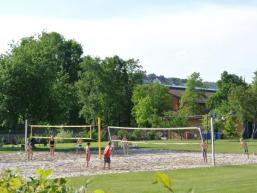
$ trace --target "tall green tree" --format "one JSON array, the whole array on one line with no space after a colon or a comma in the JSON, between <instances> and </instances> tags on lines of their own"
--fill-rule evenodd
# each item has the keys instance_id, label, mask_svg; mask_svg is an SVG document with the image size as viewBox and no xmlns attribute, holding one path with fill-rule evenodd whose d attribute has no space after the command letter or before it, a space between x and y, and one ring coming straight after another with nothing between
<instances>
[{"instance_id":1,"label":"tall green tree","mask_svg":"<svg viewBox=\"0 0 257 193\"><path fill-rule=\"evenodd\" d=\"M130 125L131 121L131 113L132 105L131 101L132 93L133 88L138 84L142 84L144 73L141 69L141 66L138 65L138 61L133 59L124 60L117 56L105 58L106 59L94 58L86 56L81 64L81 68L80 79L77 84L79 95L79 100L83 107L81 111L81 115L87 119L94 120L97 116L101 116L102 120L108 125L112 124L117 125Z\"/></svg>"},{"instance_id":2,"label":"tall green tree","mask_svg":"<svg viewBox=\"0 0 257 193\"><path fill-rule=\"evenodd\" d=\"M194 72L188 79L186 85L186 89L184 94L181 98L180 103L180 111L182 114L189 115L200 115L204 113L206 111L202 101L205 100L206 97L203 90L200 88L204 88L204 85L201 78L199 73Z\"/></svg>"},{"instance_id":3,"label":"tall green tree","mask_svg":"<svg viewBox=\"0 0 257 193\"><path fill-rule=\"evenodd\" d=\"M68 122L71 109L73 105L73 101L76 95L74 87L71 83L72 74L66 70L68 63L64 64L64 60L70 58L71 63L76 63L79 59L82 52L81 46L73 41L73 46L67 46L67 41L59 34L54 32L50 33L43 32L43 33L33 37L23 38L20 43L12 45L10 52L2 56L0 62L0 98L2 99L0 103L1 125L11 128L14 128L25 119L29 119L31 123L45 122L54 123L63 123ZM70 48L77 44L77 50ZM69 56L70 52L74 53Z\"/></svg>"},{"instance_id":4,"label":"tall green tree","mask_svg":"<svg viewBox=\"0 0 257 193\"><path fill-rule=\"evenodd\" d=\"M247 86L242 77L240 77L234 74L230 74L226 71L225 71L221 74L221 78L217 83L218 90L217 91L214 95L209 98L208 102L208 106L209 108L218 112L221 114L226 114L230 113L231 109L231 107L229 104L228 99L230 92L238 86L246 87Z\"/></svg>"},{"instance_id":5,"label":"tall green tree","mask_svg":"<svg viewBox=\"0 0 257 193\"><path fill-rule=\"evenodd\" d=\"M171 110L171 96L168 92L168 88L162 85L156 83L152 83L150 84L142 85L138 85L135 89L133 93L132 101L134 105L132 111L132 113L135 119L138 126L142 126L151 127L156 125L156 120L157 122L160 117L164 116L164 113Z\"/></svg>"},{"instance_id":6,"label":"tall green tree","mask_svg":"<svg viewBox=\"0 0 257 193\"><path fill-rule=\"evenodd\" d=\"M219 116L224 118L224 120L221 119L217 121L217 125L216 129L222 131L228 135L228 136L232 136L237 134L236 128L238 127L237 121L238 117L231 118L231 112L233 112L235 108L234 107L230 101L229 96L230 96L232 92L237 92L241 89L239 87L244 90L247 89L247 85L242 78L234 74L229 74L228 72L224 71L221 75L221 79L217 81L217 85L218 89L216 93L209 98L208 102L208 106L211 111L216 111Z\"/></svg>"},{"instance_id":7,"label":"tall green tree","mask_svg":"<svg viewBox=\"0 0 257 193\"><path fill-rule=\"evenodd\" d=\"M238 86L236 87L231 91L228 99L231 107L236 114L238 118L242 123L247 122L251 122L252 124L253 132L252 130L252 135L253 139L256 135L257 131L256 125L257 117L257 74L255 71L255 76L251 85L247 87L245 86Z\"/></svg>"}]
</instances>

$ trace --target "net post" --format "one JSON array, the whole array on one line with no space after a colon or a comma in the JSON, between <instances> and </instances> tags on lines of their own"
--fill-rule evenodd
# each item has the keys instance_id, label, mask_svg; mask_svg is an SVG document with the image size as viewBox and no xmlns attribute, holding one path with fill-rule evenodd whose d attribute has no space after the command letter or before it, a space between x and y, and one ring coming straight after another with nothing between
<instances>
[{"instance_id":1,"label":"net post","mask_svg":"<svg viewBox=\"0 0 257 193\"><path fill-rule=\"evenodd\" d=\"M110 132L110 127L109 126L107 127L109 138L109 140L112 141L111 135Z\"/></svg>"},{"instance_id":2,"label":"net post","mask_svg":"<svg viewBox=\"0 0 257 193\"><path fill-rule=\"evenodd\" d=\"M31 124L30 128L31 126L30 137L31 138L32 138L32 134L33 126Z\"/></svg>"},{"instance_id":3,"label":"net post","mask_svg":"<svg viewBox=\"0 0 257 193\"><path fill-rule=\"evenodd\" d=\"M203 139L201 129L199 126L198 130L199 128L200 138L202 143L203 143Z\"/></svg>"},{"instance_id":4,"label":"net post","mask_svg":"<svg viewBox=\"0 0 257 193\"><path fill-rule=\"evenodd\" d=\"M210 119L211 123L211 134L212 148L212 165L215 166L216 165L215 160L215 155L214 140L214 133L213 122L213 118L211 115L211 121Z\"/></svg>"},{"instance_id":5,"label":"net post","mask_svg":"<svg viewBox=\"0 0 257 193\"><path fill-rule=\"evenodd\" d=\"M98 158L101 159L101 120L99 116L97 120L98 120Z\"/></svg>"},{"instance_id":6,"label":"net post","mask_svg":"<svg viewBox=\"0 0 257 193\"><path fill-rule=\"evenodd\" d=\"M92 139L92 125L90 125L90 139Z\"/></svg>"},{"instance_id":7,"label":"net post","mask_svg":"<svg viewBox=\"0 0 257 193\"><path fill-rule=\"evenodd\" d=\"M25 123L25 140L24 149L26 152L27 148L27 143L28 145L27 137L28 130L28 126L27 122L28 123L26 118Z\"/></svg>"}]
</instances>

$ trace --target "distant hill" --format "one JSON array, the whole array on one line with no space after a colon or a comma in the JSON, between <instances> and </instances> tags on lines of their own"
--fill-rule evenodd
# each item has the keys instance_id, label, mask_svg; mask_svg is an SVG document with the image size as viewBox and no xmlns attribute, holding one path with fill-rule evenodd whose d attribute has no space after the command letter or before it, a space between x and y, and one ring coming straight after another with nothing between
<instances>
[{"instance_id":1,"label":"distant hill","mask_svg":"<svg viewBox=\"0 0 257 193\"><path fill-rule=\"evenodd\" d=\"M151 83L155 82L166 85L172 85L181 86L185 86L187 81L187 79L175 78L176 77L167 78L162 75L159 76L154 74L149 74L144 77L144 83ZM204 82L206 88L212 89L216 89L217 87L216 83L214 82Z\"/></svg>"}]
</instances>

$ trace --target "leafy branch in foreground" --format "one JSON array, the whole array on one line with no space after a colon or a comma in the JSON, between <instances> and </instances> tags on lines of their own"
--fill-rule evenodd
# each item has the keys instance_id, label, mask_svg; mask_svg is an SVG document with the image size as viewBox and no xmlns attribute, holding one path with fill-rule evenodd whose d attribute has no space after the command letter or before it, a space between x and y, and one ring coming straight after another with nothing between
<instances>
[{"instance_id":1,"label":"leafy branch in foreground","mask_svg":"<svg viewBox=\"0 0 257 193\"><path fill-rule=\"evenodd\" d=\"M156 173L156 178L153 183L153 184L157 184L158 183L162 185L163 185L163 187L170 191L170 192L175 193L173 189L171 188L172 186L172 181L170 177L166 174L161 172L157 172L159 173ZM193 189L191 188L186 192L189 193L194 193Z\"/></svg>"}]
</instances>

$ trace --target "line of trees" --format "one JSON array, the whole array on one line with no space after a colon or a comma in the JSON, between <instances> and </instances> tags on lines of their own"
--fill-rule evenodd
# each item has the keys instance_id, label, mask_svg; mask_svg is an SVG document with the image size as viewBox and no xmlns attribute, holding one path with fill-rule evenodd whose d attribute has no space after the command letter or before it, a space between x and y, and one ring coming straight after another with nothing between
<instances>
[{"instance_id":1,"label":"line of trees","mask_svg":"<svg viewBox=\"0 0 257 193\"><path fill-rule=\"evenodd\" d=\"M194 73L189 76L186 83L187 88L180 102L180 110L176 112L172 111L171 98L169 88L157 83L143 84L143 80L146 74L138 60L132 59L125 60L117 56L102 58L83 55L82 45L73 40L68 40L58 33L54 32L50 33L44 32L38 35L21 39L19 43L12 44L8 52L0 56L0 128L18 130L27 118L31 123L68 124L93 123L97 116L101 116L104 124L108 125L158 127L165 127L186 126L188 122L186 117L190 115L206 114L210 111L215 111L223 116L223 120L217 123L217 128L232 136L237 134L236 129L239 121L243 123L247 121L253 124L253 134L256 134L257 100L257 71L251 84L245 83L241 77L223 72L220 79L217 83L218 90L208 101L206 106L201 101L207 100L202 89L205 85L202 80L199 73ZM232 111L236 113L234 117L229 116Z\"/></svg>"},{"instance_id":2,"label":"line of trees","mask_svg":"<svg viewBox=\"0 0 257 193\"><path fill-rule=\"evenodd\" d=\"M131 108L132 110L132 103L131 99L133 90L137 84L142 84L145 73L137 60L132 59L124 60L118 56L108 57L104 59L88 56L82 57L83 51L81 44L73 40L67 40L61 35L55 32L49 33L44 32L36 36L24 38L18 43L10 45L10 49L7 53L0 56L0 123L2 128L13 129L18 129L23 123L26 118L32 123L70 124L91 123L97 116L101 116L105 124L124 125L129 125L132 121Z\"/></svg>"}]
</instances>

